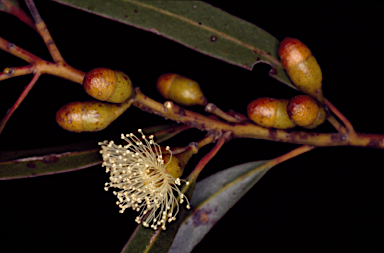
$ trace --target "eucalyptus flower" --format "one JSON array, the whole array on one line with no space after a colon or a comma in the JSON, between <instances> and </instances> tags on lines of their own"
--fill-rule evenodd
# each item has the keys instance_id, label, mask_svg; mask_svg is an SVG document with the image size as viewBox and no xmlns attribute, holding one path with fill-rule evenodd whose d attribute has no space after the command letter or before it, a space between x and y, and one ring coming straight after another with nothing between
<instances>
[{"instance_id":1,"label":"eucalyptus flower","mask_svg":"<svg viewBox=\"0 0 384 253\"><path fill-rule=\"evenodd\" d=\"M141 140L132 133L126 135L122 134L121 138L127 142L127 145L117 145L112 141L105 141L98 144L102 146L101 152L103 159L102 167L106 167L106 172L110 174L110 182L105 183L105 188L106 192L110 188L116 188L120 190L112 193L117 196L118 200L116 204L121 208L120 213L123 213L127 208L131 208L139 213L135 220L138 224L142 223L146 227L150 227L156 230L160 225L164 231L167 220L169 222L176 220L176 216L179 211L179 203L187 202L187 208L190 208L188 200L178 187L182 184L180 178L174 178L166 169L172 158L172 154L168 145L166 149L171 155L167 164L164 164L162 152L160 147L153 139L153 135L147 137L143 134L141 128L137 131L142 135ZM185 184L190 184L187 180Z\"/></svg>"}]
</instances>

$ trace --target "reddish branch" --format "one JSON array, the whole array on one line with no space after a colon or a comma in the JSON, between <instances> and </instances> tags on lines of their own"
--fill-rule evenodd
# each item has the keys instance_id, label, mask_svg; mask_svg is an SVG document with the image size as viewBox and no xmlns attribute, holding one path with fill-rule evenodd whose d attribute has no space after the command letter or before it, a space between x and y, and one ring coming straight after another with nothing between
<instances>
[{"instance_id":1,"label":"reddish branch","mask_svg":"<svg viewBox=\"0 0 384 253\"><path fill-rule=\"evenodd\" d=\"M41 74L49 74L64 78L75 82L82 83L85 73L70 66L65 62L51 36L43 20L40 16L36 7L32 0L26 0L26 3L34 19L34 23L19 6L14 6L7 0L3 0L3 3L6 8L6 12L16 16L21 20L29 25L38 32L44 41L55 63L53 63L46 61L11 43L0 37L0 49L10 53L24 60L30 64L24 67L6 68L0 75L0 81L9 78L33 73L34 76L30 83L26 86L24 90L17 100L1 121L0 124L0 134L4 128L5 125L13 113L19 106L37 81Z\"/></svg>"},{"instance_id":2,"label":"reddish branch","mask_svg":"<svg viewBox=\"0 0 384 253\"><path fill-rule=\"evenodd\" d=\"M29 26L33 29L36 30L36 28L34 22L20 7L20 6L15 5L11 2L8 0L0 0L1 3L4 7L4 11L16 17L23 22Z\"/></svg>"},{"instance_id":3,"label":"reddish branch","mask_svg":"<svg viewBox=\"0 0 384 253\"><path fill-rule=\"evenodd\" d=\"M29 84L26 86L21 94L14 104L8 111L5 117L1 120L0 125L0 132L2 132L3 128L4 128L6 123L15 110L16 110L27 95L37 81L40 76L40 73L36 73L33 77Z\"/></svg>"},{"instance_id":4,"label":"reddish branch","mask_svg":"<svg viewBox=\"0 0 384 253\"><path fill-rule=\"evenodd\" d=\"M355 131L352 125L349 121L334 105L329 101L325 98L324 99L325 103L329 108L343 123L345 125L346 131L351 133Z\"/></svg>"},{"instance_id":5,"label":"reddish branch","mask_svg":"<svg viewBox=\"0 0 384 253\"><path fill-rule=\"evenodd\" d=\"M44 60L19 47L12 43L11 43L0 37L0 49L10 53L30 63L31 64L23 67L7 68L0 74L0 81L13 77L29 74L34 74L34 76L30 83L26 86L22 93L14 104L1 121L0 124L0 134L5 126L5 125L13 113L19 106L24 99L26 97L37 81L41 74L49 74L64 78L75 82L82 83L85 73L74 68L70 66L63 61L52 63Z\"/></svg>"},{"instance_id":6,"label":"reddish branch","mask_svg":"<svg viewBox=\"0 0 384 253\"><path fill-rule=\"evenodd\" d=\"M187 179L189 181L195 181L198 176L207 163L214 157L227 140L231 137L230 134L227 134L220 138L219 138L216 144L213 149L202 158L190 174Z\"/></svg>"}]
</instances>

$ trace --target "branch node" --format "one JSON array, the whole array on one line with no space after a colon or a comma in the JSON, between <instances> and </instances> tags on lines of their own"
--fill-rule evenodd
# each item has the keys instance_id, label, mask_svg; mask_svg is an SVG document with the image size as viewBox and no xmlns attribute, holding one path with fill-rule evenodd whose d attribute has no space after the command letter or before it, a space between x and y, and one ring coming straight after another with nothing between
<instances>
[{"instance_id":1,"label":"branch node","mask_svg":"<svg viewBox=\"0 0 384 253\"><path fill-rule=\"evenodd\" d=\"M14 43L8 43L7 48L8 49L10 49L16 46L15 45Z\"/></svg>"},{"instance_id":2,"label":"branch node","mask_svg":"<svg viewBox=\"0 0 384 253\"><path fill-rule=\"evenodd\" d=\"M227 142L232 139L234 135L232 131L226 131L223 135L223 137L225 140Z\"/></svg>"},{"instance_id":3,"label":"branch node","mask_svg":"<svg viewBox=\"0 0 384 253\"><path fill-rule=\"evenodd\" d=\"M208 103L205 108L205 111L208 113L212 113L217 107L216 105L212 103Z\"/></svg>"},{"instance_id":4,"label":"branch node","mask_svg":"<svg viewBox=\"0 0 384 253\"><path fill-rule=\"evenodd\" d=\"M174 106L174 103L171 101L167 101L163 103L164 107L164 111L167 112L169 111L167 110L172 110Z\"/></svg>"},{"instance_id":5,"label":"branch node","mask_svg":"<svg viewBox=\"0 0 384 253\"><path fill-rule=\"evenodd\" d=\"M12 75L14 71L15 70L11 67L10 69L10 67L6 67L3 71L4 74Z\"/></svg>"}]
</instances>

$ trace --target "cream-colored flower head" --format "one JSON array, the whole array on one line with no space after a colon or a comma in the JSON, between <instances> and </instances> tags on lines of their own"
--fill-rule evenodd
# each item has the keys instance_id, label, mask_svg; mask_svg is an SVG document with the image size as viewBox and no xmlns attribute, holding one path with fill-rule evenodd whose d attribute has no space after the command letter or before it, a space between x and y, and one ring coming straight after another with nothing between
<instances>
[{"instance_id":1,"label":"cream-colored flower head","mask_svg":"<svg viewBox=\"0 0 384 253\"><path fill-rule=\"evenodd\" d=\"M178 178L176 179L167 172L166 168L169 162L165 166L160 147L153 139L153 134L148 138L143 134L141 129L139 129L142 139L142 141L133 134L121 135L121 138L128 142L126 146L117 145L112 141L105 141L98 144L102 146L101 152L103 159L102 167L106 167L106 172L110 174L110 182L106 183L104 188L106 191L110 188L116 188L121 190L112 192L117 195L118 201L115 203L121 208L120 212L123 213L127 208L131 208L139 213L135 221L140 224L142 222L143 226L152 228L156 230L160 226L165 230L167 221L170 222L176 219L175 217L179 211L179 203L183 203L185 198L187 202L187 208L190 208L188 200L177 186L182 181ZM176 196L181 197L178 201ZM167 150L172 154L167 146ZM145 215L144 221L142 221Z\"/></svg>"}]
</instances>

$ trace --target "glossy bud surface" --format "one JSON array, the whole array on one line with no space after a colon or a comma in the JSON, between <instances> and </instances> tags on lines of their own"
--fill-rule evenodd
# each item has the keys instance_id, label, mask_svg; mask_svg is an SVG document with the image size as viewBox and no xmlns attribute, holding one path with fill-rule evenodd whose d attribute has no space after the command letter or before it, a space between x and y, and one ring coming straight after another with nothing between
<instances>
[{"instance_id":1,"label":"glossy bud surface","mask_svg":"<svg viewBox=\"0 0 384 253\"><path fill-rule=\"evenodd\" d=\"M129 77L124 73L120 71L111 70L107 68L95 68L86 74L83 81L83 86L86 93L95 98L101 101L105 101L113 103L122 103L127 100L131 98L135 95L135 91L133 87L132 83Z\"/></svg>"},{"instance_id":2,"label":"glossy bud surface","mask_svg":"<svg viewBox=\"0 0 384 253\"><path fill-rule=\"evenodd\" d=\"M290 119L288 116L286 108L289 101L285 99L278 99L266 97L264 98L259 98L254 100L248 104L247 111L248 116L250 120L261 126L269 128L287 129L292 128L296 126Z\"/></svg>"},{"instance_id":3,"label":"glossy bud surface","mask_svg":"<svg viewBox=\"0 0 384 253\"><path fill-rule=\"evenodd\" d=\"M160 76L157 81L156 87L159 92L164 98L185 106L200 105L204 106L208 103L202 92L198 83L190 79L180 75L172 73L168 73Z\"/></svg>"},{"instance_id":4,"label":"glossy bud surface","mask_svg":"<svg viewBox=\"0 0 384 253\"><path fill-rule=\"evenodd\" d=\"M310 96L306 95L300 95L296 96L289 101L287 108L287 112L290 118L296 125L310 129L314 128L321 124L325 121L326 117L326 113L324 107L317 101Z\"/></svg>"},{"instance_id":5,"label":"glossy bud surface","mask_svg":"<svg viewBox=\"0 0 384 253\"><path fill-rule=\"evenodd\" d=\"M166 169L170 175L171 174L174 178L180 178L182 175L185 167L177 157L173 155L171 159L171 161L170 159L170 155L168 154L164 155L163 156L164 164L168 164L166 168ZM170 161L169 163L169 159Z\"/></svg>"},{"instance_id":6,"label":"glossy bud surface","mask_svg":"<svg viewBox=\"0 0 384 253\"><path fill-rule=\"evenodd\" d=\"M296 39L287 37L280 44L279 51L279 55L283 66L291 80L294 85L301 91L314 97L319 101L323 102L322 84L322 73L320 67L315 58L312 54L308 47L300 41Z\"/></svg>"},{"instance_id":7,"label":"glossy bud surface","mask_svg":"<svg viewBox=\"0 0 384 253\"><path fill-rule=\"evenodd\" d=\"M65 105L58 110L56 114L56 122L64 129L73 132L92 132L99 131L104 129L126 110L130 105L130 103L118 104L110 104L97 101L87 101L83 102L75 102L69 103Z\"/></svg>"}]
</instances>

